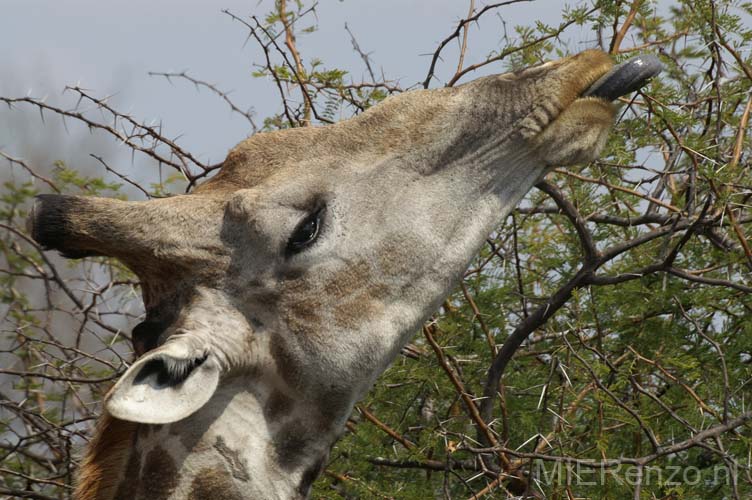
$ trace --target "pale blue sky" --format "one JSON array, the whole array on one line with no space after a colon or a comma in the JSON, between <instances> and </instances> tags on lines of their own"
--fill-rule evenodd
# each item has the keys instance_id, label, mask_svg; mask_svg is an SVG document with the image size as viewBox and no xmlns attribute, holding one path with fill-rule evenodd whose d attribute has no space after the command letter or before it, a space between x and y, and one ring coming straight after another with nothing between
<instances>
[{"instance_id":1,"label":"pale blue sky","mask_svg":"<svg viewBox=\"0 0 752 500\"><path fill-rule=\"evenodd\" d=\"M232 98L241 107L253 107L259 120L281 109L273 82L251 77L252 63L262 61L263 54L252 40L245 44L247 29L220 11L227 8L238 16L264 15L274 3L269 0L240 1L156 0L103 1L85 0L0 0L2 12L0 19L0 93L9 97L30 93L37 98L47 94L50 102L69 107L75 102L60 95L64 85L78 83L101 96L117 92L113 102L119 109L131 112L138 120L162 120L166 135L181 136L180 143L206 161L220 161L229 149L248 134L248 122L231 113L223 102L205 90L198 93L189 83L177 81L171 86L165 79L148 76L148 71L188 71L192 76L215 83L224 90L232 90ZM363 50L370 52L377 69L406 87L424 79L431 57L439 41L452 32L458 20L467 14L468 0L321 0L317 8L318 32L299 37L298 44L304 58L319 57L329 66L351 70L351 77L358 82L365 73L364 65L353 51L343 24L348 23ZM14 126L19 114L0 108L0 147L13 154L24 155L41 144L66 150L66 142L72 142L82 131L71 130L71 141L60 135L58 125L39 126L39 122ZM539 20L555 25L559 23L562 0L537 0L499 9L509 27ZM479 61L499 45L503 25L497 14L489 14L471 29L466 64ZM594 46L595 35L580 27L571 27L565 37L577 50ZM445 60L437 73L444 83L456 66L457 44L445 50ZM301 22L305 27L317 21L310 14ZM499 64L488 71L501 72ZM488 2L477 0L480 8Z\"/></svg>"}]
</instances>

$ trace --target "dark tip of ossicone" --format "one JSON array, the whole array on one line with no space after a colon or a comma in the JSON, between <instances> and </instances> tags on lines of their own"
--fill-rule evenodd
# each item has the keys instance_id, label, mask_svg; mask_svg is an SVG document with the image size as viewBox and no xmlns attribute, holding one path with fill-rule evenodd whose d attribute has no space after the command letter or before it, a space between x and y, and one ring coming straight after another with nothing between
<instances>
[{"instance_id":1,"label":"dark tip of ossicone","mask_svg":"<svg viewBox=\"0 0 752 500\"><path fill-rule=\"evenodd\" d=\"M44 250L58 250L63 257L75 259L95 255L95 252L75 248L71 234L70 214L75 212L76 207L82 203L78 197L52 194L43 194L36 196L32 207L27 217L26 224L27 231L33 240L37 242Z\"/></svg>"}]
</instances>

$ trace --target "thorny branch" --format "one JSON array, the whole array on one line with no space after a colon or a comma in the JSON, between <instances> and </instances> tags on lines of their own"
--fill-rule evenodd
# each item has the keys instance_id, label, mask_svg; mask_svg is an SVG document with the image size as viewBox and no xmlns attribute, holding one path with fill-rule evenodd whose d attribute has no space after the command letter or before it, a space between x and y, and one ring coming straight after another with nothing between
<instances>
[{"instance_id":1,"label":"thorny branch","mask_svg":"<svg viewBox=\"0 0 752 500\"><path fill-rule=\"evenodd\" d=\"M663 457L676 454L696 446L703 445L705 441L711 440L727 432L748 424L752 419L752 412L747 412L724 424L717 425L696 433L692 437L670 445L661 447L653 453L635 458L625 457L603 460L579 459L571 457L522 452L517 450L501 447L484 448L468 447L467 450L477 453L502 452L509 455L520 458L576 464L587 468L608 469L626 464L643 466Z\"/></svg>"},{"instance_id":2,"label":"thorny branch","mask_svg":"<svg viewBox=\"0 0 752 500\"><path fill-rule=\"evenodd\" d=\"M156 127L140 123L128 115L119 112L106 103L107 99L99 99L89 95L87 91L79 87L67 87L79 95L79 103L75 108L67 110L47 103L43 100L31 97L11 98L0 96L0 101L4 102L10 107L22 103L38 107L40 115L44 119L44 111L49 111L61 116L64 121L66 117L80 121L92 129L101 130L111 135L134 151L140 152L154 159L160 164L165 164L179 171L190 181L205 176L207 172L215 168L202 162L161 133L160 127ZM86 112L94 110L103 110L109 112L112 123L102 123L89 117ZM81 110L79 105L83 100L93 103L94 108ZM167 156L158 148L165 145L170 152ZM199 168L199 172L194 172L195 168Z\"/></svg>"},{"instance_id":3,"label":"thorny branch","mask_svg":"<svg viewBox=\"0 0 752 500\"><path fill-rule=\"evenodd\" d=\"M161 76L171 82L173 78L186 80L194 85L198 91L201 88L206 88L226 102L232 111L244 117L251 127L252 134L258 132L258 127L255 123L251 109L243 110L230 99L229 92L222 91L215 85L191 76L185 71L180 72L149 72L149 76Z\"/></svg>"},{"instance_id":4,"label":"thorny branch","mask_svg":"<svg viewBox=\"0 0 752 500\"><path fill-rule=\"evenodd\" d=\"M504 6L524 2L531 2L535 0L509 0L488 5L479 10L476 14L472 15L474 9L472 3L468 17L460 21L452 34L442 40L434 53L433 53L427 76L423 82L423 87L428 89L435 74L436 66L441 57L441 52L451 41L459 38L461 34L466 35L467 33L466 29L468 24L478 21L486 13ZM460 61L457 71L451 81L457 81L462 72L462 61ZM464 53L467 45L463 43L461 51L461 59L464 58Z\"/></svg>"},{"instance_id":5,"label":"thorny branch","mask_svg":"<svg viewBox=\"0 0 752 500\"><path fill-rule=\"evenodd\" d=\"M304 105L303 118L301 122L302 126L310 126L311 100L306 88L302 80L304 77L305 72L301 58L296 46L296 41L294 31L286 9L286 0L279 0L277 4L278 8L279 17L284 27L285 35L285 44L292 56L295 63L294 72L296 78L300 84L304 100Z\"/></svg>"},{"instance_id":6,"label":"thorny branch","mask_svg":"<svg viewBox=\"0 0 752 500\"><path fill-rule=\"evenodd\" d=\"M557 29L551 33L540 37L534 41L520 45L516 47L511 47L504 50L500 53L489 57L482 62L467 66L463 70L456 72L446 85L450 87L456 84L462 78L466 75L483 67L489 64L503 60L516 53L522 51L546 41L559 36L569 27L577 22L573 19L559 25ZM595 7L587 11L586 15L596 12L599 8ZM527 1L525 0L516 0L519 1Z\"/></svg>"}]
</instances>

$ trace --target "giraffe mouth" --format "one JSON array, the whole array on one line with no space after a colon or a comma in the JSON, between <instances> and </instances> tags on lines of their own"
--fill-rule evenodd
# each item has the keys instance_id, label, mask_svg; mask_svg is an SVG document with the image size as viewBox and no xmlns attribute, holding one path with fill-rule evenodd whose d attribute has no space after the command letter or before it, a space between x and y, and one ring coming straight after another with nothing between
<instances>
[{"instance_id":1,"label":"giraffe mouth","mask_svg":"<svg viewBox=\"0 0 752 500\"><path fill-rule=\"evenodd\" d=\"M641 88L662 71L663 65L655 55L650 54L633 57L613 67L592 84L581 96L585 97L599 97L611 101Z\"/></svg>"}]
</instances>

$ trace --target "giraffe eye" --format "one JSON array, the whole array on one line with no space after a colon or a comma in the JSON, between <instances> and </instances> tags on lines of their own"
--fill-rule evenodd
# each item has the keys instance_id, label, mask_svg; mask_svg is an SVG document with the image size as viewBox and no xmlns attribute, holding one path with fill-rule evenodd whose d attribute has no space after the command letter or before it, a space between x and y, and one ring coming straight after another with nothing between
<instances>
[{"instance_id":1,"label":"giraffe eye","mask_svg":"<svg viewBox=\"0 0 752 500\"><path fill-rule=\"evenodd\" d=\"M300 222L293 232L287 244L287 251L288 255L296 253L311 245L317 238L320 233L321 221L323 215L324 209L320 208L313 212Z\"/></svg>"}]
</instances>

